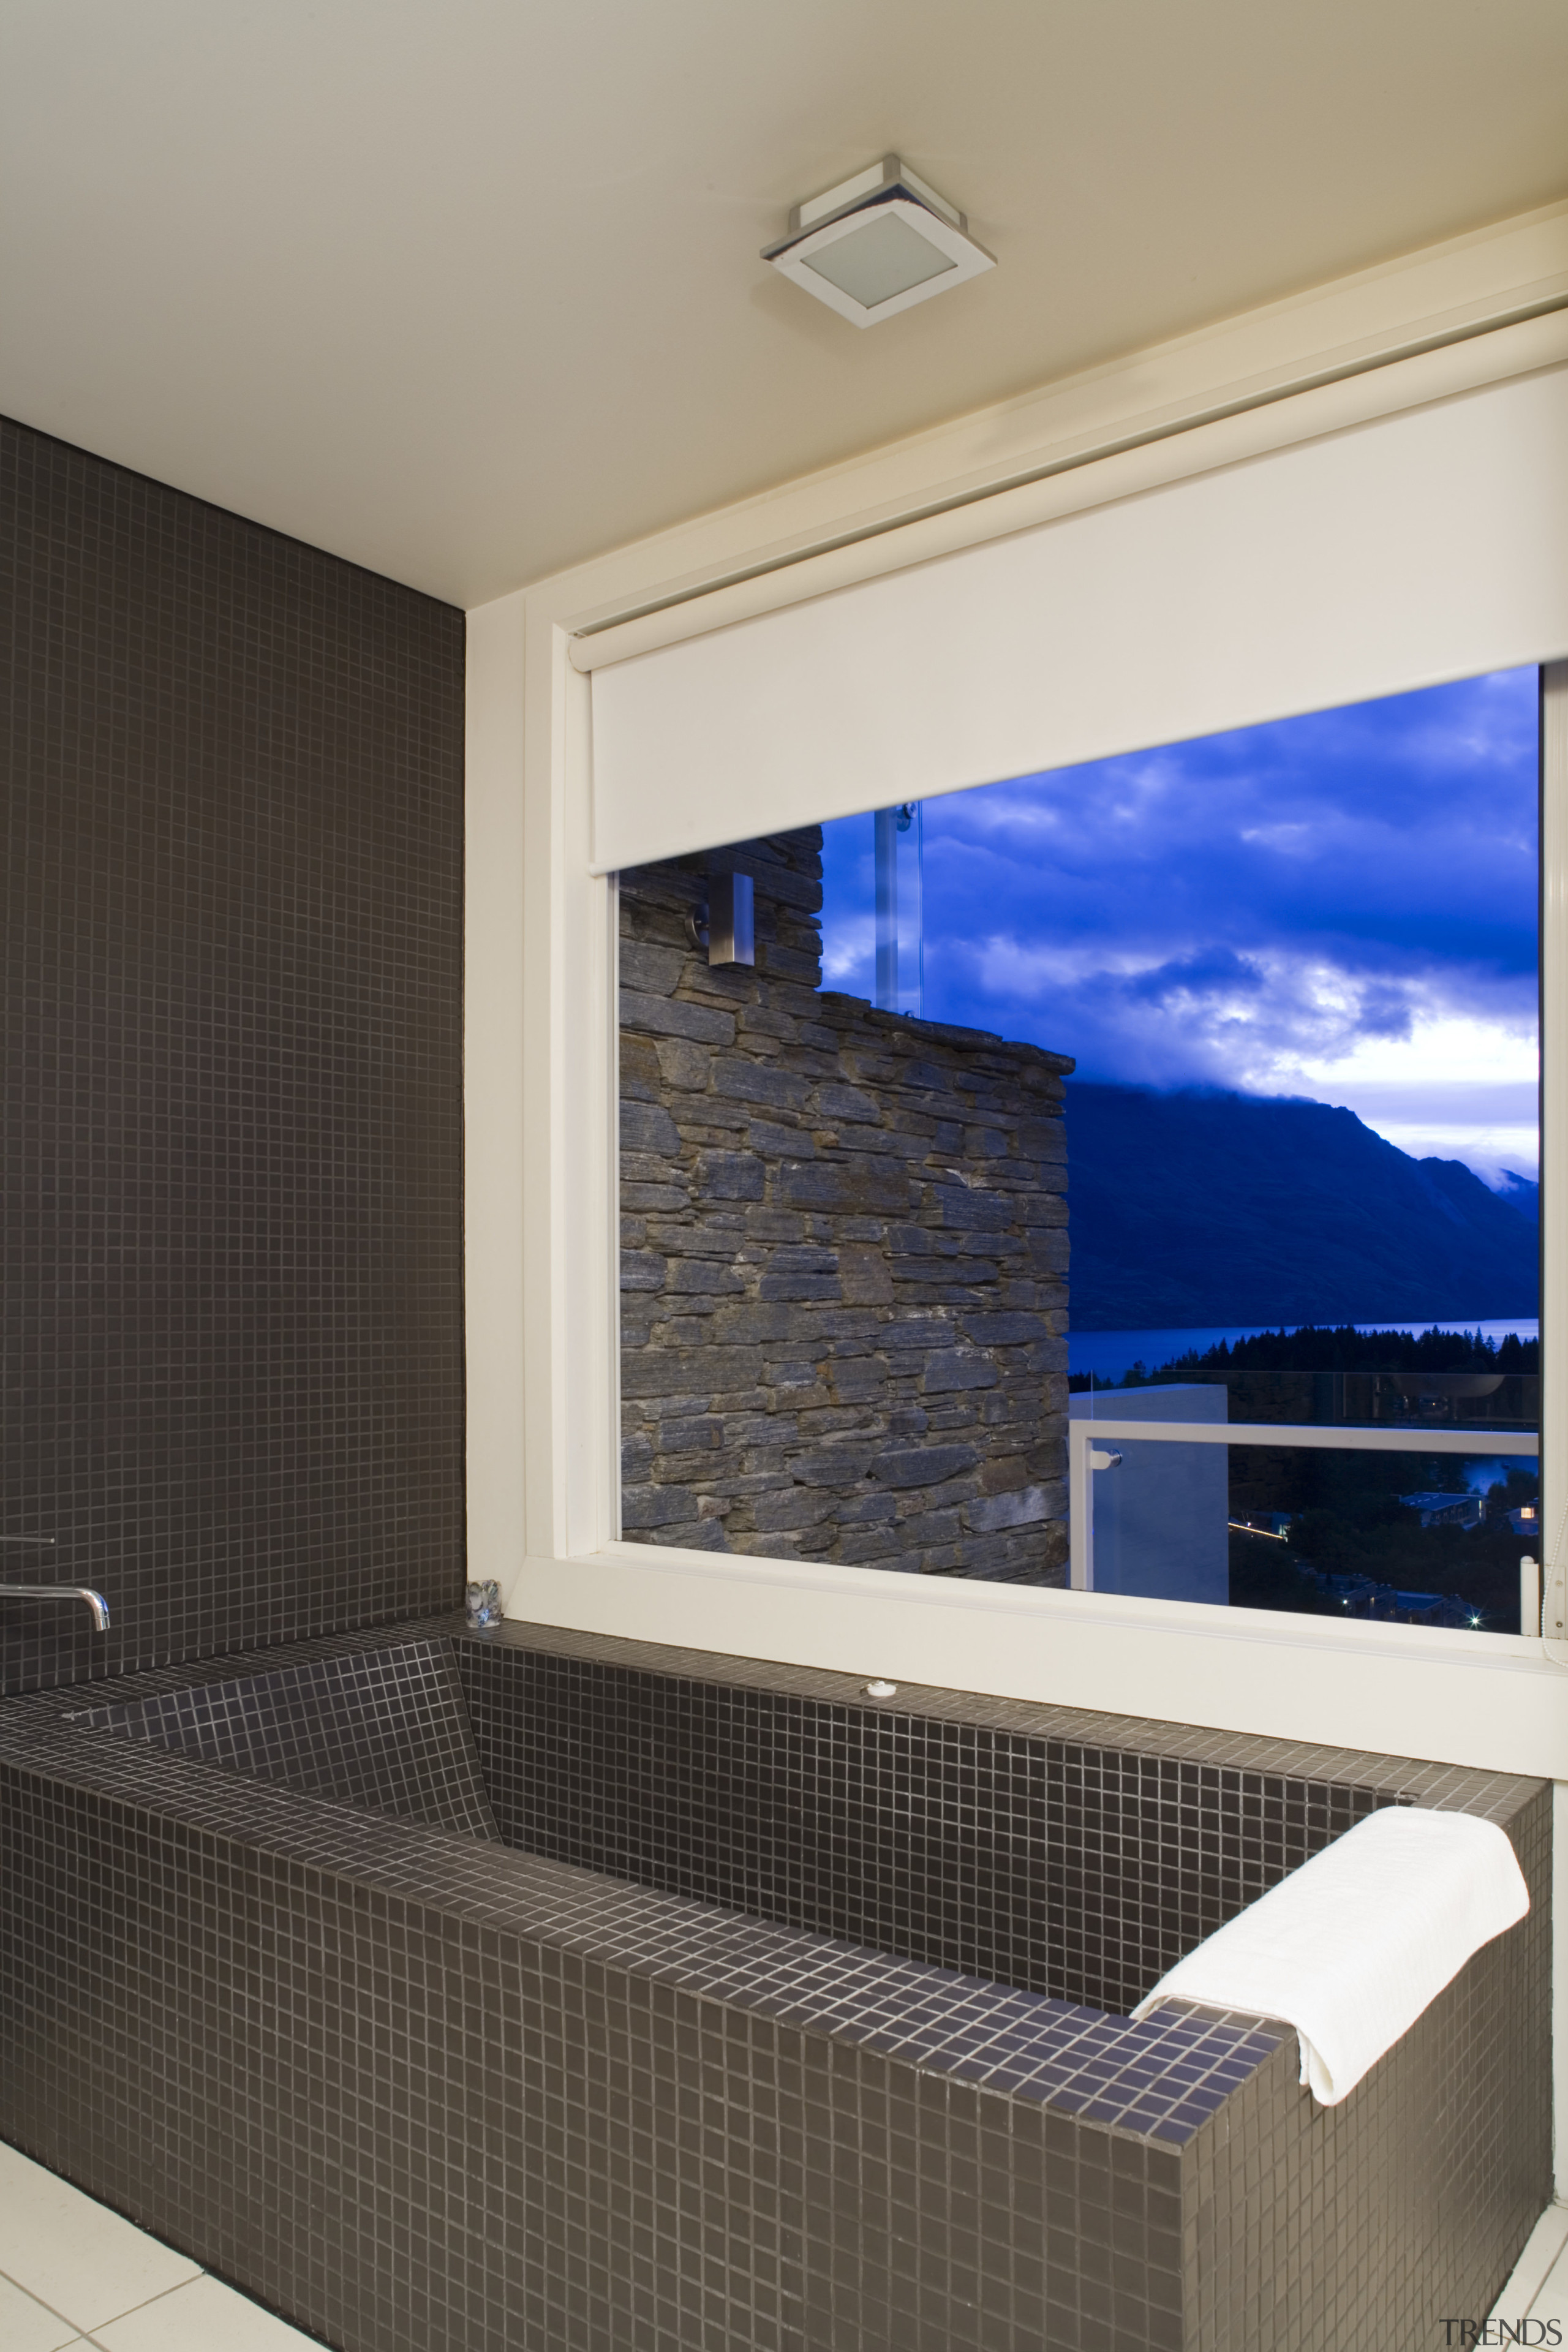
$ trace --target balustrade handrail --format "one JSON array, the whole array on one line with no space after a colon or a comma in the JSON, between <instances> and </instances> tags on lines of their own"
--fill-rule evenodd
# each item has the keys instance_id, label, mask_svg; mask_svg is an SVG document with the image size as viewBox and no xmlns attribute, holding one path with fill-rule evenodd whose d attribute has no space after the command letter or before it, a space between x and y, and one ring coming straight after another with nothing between
<instances>
[{"instance_id":1,"label":"balustrade handrail","mask_svg":"<svg viewBox=\"0 0 1568 2352\"><path fill-rule=\"evenodd\" d=\"M1184 1423L1084 1416L1068 1419L1069 1580L1075 1590L1093 1588L1092 1449L1104 1442L1222 1444L1461 1454L1488 1458L1510 1455L1539 1456L1540 1433L1489 1429L1443 1430L1287 1423Z\"/></svg>"},{"instance_id":2,"label":"balustrade handrail","mask_svg":"<svg viewBox=\"0 0 1568 2352\"><path fill-rule=\"evenodd\" d=\"M1484 1456L1540 1454L1540 1433L1504 1430L1402 1429L1360 1425L1152 1422L1085 1417L1069 1423L1071 1435L1086 1433L1095 1437L1174 1443L1268 1444L1354 1450L1468 1454Z\"/></svg>"}]
</instances>

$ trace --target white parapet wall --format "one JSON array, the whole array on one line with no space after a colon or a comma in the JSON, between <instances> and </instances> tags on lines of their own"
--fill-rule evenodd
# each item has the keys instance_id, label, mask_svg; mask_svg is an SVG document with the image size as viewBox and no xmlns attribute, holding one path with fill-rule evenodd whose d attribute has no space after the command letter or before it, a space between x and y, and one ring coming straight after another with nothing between
<instances>
[{"instance_id":1,"label":"white parapet wall","mask_svg":"<svg viewBox=\"0 0 1568 2352\"><path fill-rule=\"evenodd\" d=\"M1228 1601L1228 1455L1223 1445L1162 1443L1142 1446L1121 1438L1092 1454L1083 1506L1074 1505L1087 1523L1072 1527L1074 1583L1092 1590L1166 1600L1226 1604ZM1074 1394L1069 1401L1069 1426L1113 1417L1118 1423L1223 1423L1227 1419L1228 1391L1218 1383L1175 1383L1144 1389ZM1110 1457L1095 1468L1096 1456Z\"/></svg>"}]
</instances>

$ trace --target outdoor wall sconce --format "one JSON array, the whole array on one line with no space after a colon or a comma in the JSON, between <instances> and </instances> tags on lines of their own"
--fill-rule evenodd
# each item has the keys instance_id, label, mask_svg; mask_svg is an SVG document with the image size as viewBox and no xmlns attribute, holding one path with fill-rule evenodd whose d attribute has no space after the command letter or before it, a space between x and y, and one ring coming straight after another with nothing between
<instances>
[{"instance_id":1,"label":"outdoor wall sconce","mask_svg":"<svg viewBox=\"0 0 1568 2352\"><path fill-rule=\"evenodd\" d=\"M686 920L687 935L695 948L706 950L710 966L755 966L753 877L737 872L709 875L706 898Z\"/></svg>"}]
</instances>

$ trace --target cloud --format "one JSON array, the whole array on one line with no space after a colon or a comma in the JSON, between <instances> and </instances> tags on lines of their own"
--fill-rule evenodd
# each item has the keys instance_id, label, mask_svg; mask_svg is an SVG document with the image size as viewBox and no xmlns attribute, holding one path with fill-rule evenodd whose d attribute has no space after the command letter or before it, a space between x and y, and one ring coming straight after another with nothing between
<instances>
[{"instance_id":1,"label":"cloud","mask_svg":"<svg viewBox=\"0 0 1568 2352\"><path fill-rule=\"evenodd\" d=\"M1471 1124L1519 1142L1523 1122L1458 1116L1453 1084L1526 1084L1532 1078L1537 1002L1536 673L1525 669L951 795L925 803L925 1008L929 1016L1024 1036L1075 1055L1086 1077L1167 1086L1205 1083L1342 1100L1395 1084L1403 1090L1402 1129L1464 1136ZM831 985L870 994L874 943L870 817L827 827L825 944ZM1422 1087L1448 1087L1442 1117L1422 1104Z\"/></svg>"}]
</instances>

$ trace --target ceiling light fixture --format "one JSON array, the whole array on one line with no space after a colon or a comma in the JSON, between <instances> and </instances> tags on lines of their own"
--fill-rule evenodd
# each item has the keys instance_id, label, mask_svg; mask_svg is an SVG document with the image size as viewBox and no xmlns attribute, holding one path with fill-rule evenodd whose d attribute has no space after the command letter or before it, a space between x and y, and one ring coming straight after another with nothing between
<instances>
[{"instance_id":1,"label":"ceiling light fixture","mask_svg":"<svg viewBox=\"0 0 1568 2352\"><path fill-rule=\"evenodd\" d=\"M763 248L762 258L857 326L868 326L992 268L995 259L968 235L965 215L910 171L894 154L792 210L788 236Z\"/></svg>"}]
</instances>

